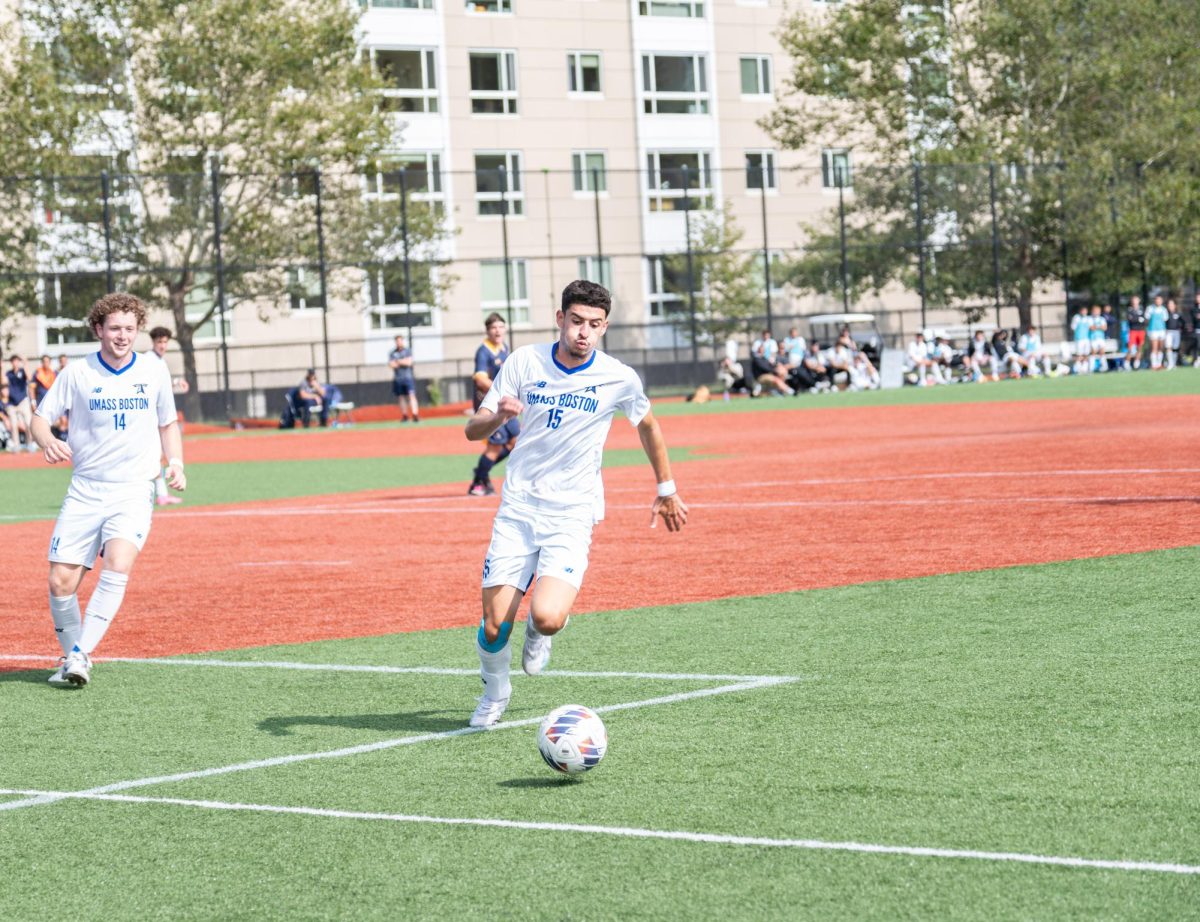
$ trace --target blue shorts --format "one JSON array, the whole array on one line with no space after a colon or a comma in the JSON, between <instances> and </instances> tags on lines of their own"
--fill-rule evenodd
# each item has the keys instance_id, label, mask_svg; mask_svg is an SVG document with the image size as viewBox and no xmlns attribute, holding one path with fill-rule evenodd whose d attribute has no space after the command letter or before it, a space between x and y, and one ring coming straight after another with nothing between
<instances>
[{"instance_id":1,"label":"blue shorts","mask_svg":"<svg viewBox=\"0 0 1200 922\"><path fill-rule=\"evenodd\" d=\"M395 379L392 388L394 396L407 396L416 392L415 380L407 380Z\"/></svg>"},{"instance_id":2,"label":"blue shorts","mask_svg":"<svg viewBox=\"0 0 1200 922\"><path fill-rule=\"evenodd\" d=\"M488 438L488 442L495 445L505 445L510 441L517 438L520 433L520 427L518 419L514 418L506 422L495 432Z\"/></svg>"}]
</instances>

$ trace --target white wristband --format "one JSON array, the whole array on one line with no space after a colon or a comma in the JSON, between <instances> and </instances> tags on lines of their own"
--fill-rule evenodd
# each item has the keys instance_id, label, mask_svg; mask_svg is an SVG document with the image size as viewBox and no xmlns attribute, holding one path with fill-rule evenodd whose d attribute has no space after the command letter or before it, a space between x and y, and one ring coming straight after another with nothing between
<instances>
[{"instance_id":1,"label":"white wristband","mask_svg":"<svg viewBox=\"0 0 1200 922\"><path fill-rule=\"evenodd\" d=\"M175 466L181 469L185 466L182 459L173 457L168 459L168 466Z\"/></svg>"},{"instance_id":2,"label":"white wristband","mask_svg":"<svg viewBox=\"0 0 1200 922\"><path fill-rule=\"evenodd\" d=\"M676 492L676 486L674 480L669 480L657 484L657 494L659 498L674 495Z\"/></svg>"}]
</instances>

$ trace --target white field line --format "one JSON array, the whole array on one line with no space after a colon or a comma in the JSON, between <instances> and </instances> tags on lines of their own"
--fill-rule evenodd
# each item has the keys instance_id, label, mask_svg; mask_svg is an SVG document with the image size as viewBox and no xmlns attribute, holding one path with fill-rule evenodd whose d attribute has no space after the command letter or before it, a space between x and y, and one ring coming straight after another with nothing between
<instances>
[{"instance_id":1,"label":"white field line","mask_svg":"<svg viewBox=\"0 0 1200 922\"><path fill-rule=\"evenodd\" d=\"M744 482L736 484L697 482L686 487L689 494L713 488L727 494L730 489L835 485L866 483L1040 477L1062 477L1131 475L1163 475L1200 473L1200 468L1139 468L1135 469L1093 469L1026 471L954 472L855 478L824 478ZM462 513L491 512L493 504L481 504L474 498L453 506L424 505L420 508L406 508L396 505L379 505L377 498L337 505L324 504L310 507L283 507L259 509L183 509L170 512L170 517L242 517L322 515L421 513ZM906 501L871 501L875 505L916 505L936 502L942 504L1004 502L994 497L974 499L929 499ZM398 500L406 506L456 501L448 497L412 497ZM54 520L54 515L34 516L2 514L0 520ZM1073 500L1077 502L1093 502L1103 499L1125 501L1146 499L1139 497L1095 497ZM607 490L611 493L644 493L646 489L639 487L614 487ZM1026 498L1016 501L1033 502L1071 502L1069 498ZM1174 500L1194 497L1157 497ZM621 509L642 508L630 506L612 506ZM806 505L823 504L815 501Z\"/></svg>"},{"instance_id":2,"label":"white field line","mask_svg":"<svg viewBox=\"0 0 1200 922\"><path fill-rule=\"evenodd\" d=\"M409 745L468 735L540 724L544 714L535 717L501 722L490 728L461 727L454 730L396 738L332 750L294 754L193 771L116 782L72 793L76 796L103 794L155 785L195 780L238 772L255 770L310 761L348 757ZM755 680L634 701L596 707L591 710L601 713L668 704L734 692L746 691L799 681L798 677L761 677ZM51 803L72 795L40 793L27 799L0 803L0 812Z\"/></svg>"},{"instance_id":3,"label":"white field line","mask_svg":"<svg viewBox=\"0 0 1200 922\"><path fill-rule=\"evenodd\" d=\"M1092 495L1085 497L1050 496L999 497L994 495L974 497L936 497L905 499L853 498L833 500L773 500L758 502L689 502L690 509L825 507L861 506L866 503L873 507L954 506L1007 505L1022 504L1030 505L1089 504L1112 502L1139 504L1167 501L1194 501L1200 499L1200 494L1183 494L1161 495L1140 494L1125 496ZM408 508L392 506L301 507L197 510L168 513L171 517L232 518L372 515L438 514L495 515L495 504L473 506ZM641 504L610 504L609 510L640 511L646 508Z\"/></svg>"},{"instance_id":4,"label":"white field line","mask_svg":"<svg viewBox=\"0 0 1200 922\"><path fill-rule=\"evenodd\" d=\"M192 666L226 668L258 668L290 670L462 676L478 676L478 668L427 667L412 667L295 662L289 661L245 661L204 658L156 658L104 657L93 657L93 662L102 662L172 666ZM541 674L550 677L577 678L623 678L674 681L699 681L740 683L772 680L799 681L801 677L719 674L662 673L656 672L548 670ZM0 654L0 661L25 661L52 664L53 657L42 654ZM513 675L521 675L521 669L513 668Z\"/></svg>"},{"instance_id":5,"label":"white field line","mask_svg":"<svg viewBox=\"0 0 1200 922\"><path fill-rule=\"evenodd\" d=\"M74 799L180 806L221 811L240 811L343 819L452 826L472 826L532 831L561 832L736 846L765 847L1016 863L1076 868L1200 875L1200 866L1163 862L1099 859L1021 853L832 841L812 839L787 839L585 824L555 823L482 818L466 818L351 811L318 808L85 792L61 792L34 790L0 789L0 795L22 795L41 802Z\"/></svg>"}]
</instances>

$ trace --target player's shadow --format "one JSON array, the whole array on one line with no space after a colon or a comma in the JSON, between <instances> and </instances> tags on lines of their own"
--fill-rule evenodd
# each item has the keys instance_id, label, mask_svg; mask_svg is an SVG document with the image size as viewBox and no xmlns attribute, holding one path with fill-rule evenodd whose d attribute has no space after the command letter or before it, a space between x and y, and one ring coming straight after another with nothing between
<instances>
[{"instance_id":1,"label":"player's shadow","mask_svg":"<svg viewBox=\"0 0 1200 922\"><path fill-rule=\"evenodd\" d=\"M54 669L47 667L42 669L28 670L23 670L0 671L0 683L14 682L40 684L44 686L49 690L61 691L65 689L53 689L47 683L47 678ZM72 688L64 690L72 691L76 689Z\"/></svg>"},{"instance_id":2,"label":"player's shadow","mask_svg":"<svg viewBox=\"0 0 1200 922\"><path fill-rule=\"evenodd\" d=\"M440 732L462 728L464 724L461 715L443 716L443 712L433 711L418 711L405 713L341 715L305 715L268 718L259 722L256 727L275 736L291 736L297 727L334 727L356 730L367 730L393 734Z\"/></svg>"}]
</instances>

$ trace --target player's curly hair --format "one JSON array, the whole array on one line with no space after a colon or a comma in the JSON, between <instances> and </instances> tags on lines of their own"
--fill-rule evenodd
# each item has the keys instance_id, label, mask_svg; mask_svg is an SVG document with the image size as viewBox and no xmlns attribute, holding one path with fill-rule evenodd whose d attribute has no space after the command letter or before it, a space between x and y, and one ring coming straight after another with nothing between
<instances>
[{"instance_id":1,"label":"player's curly hair","mask_svg":"<svg viewBox=\"0 0 1200 922\"><path fill-rule=\"evenodd\" d=\"M606 318L611 309L611 295L606 288L596 283L585 280L575 280L568 284L562 292L561 309L565 313L572 304L593 307L603 308Z\"/></svg>"},{"instance_id":2,"label":"player's curly hair","mask_svg":"<svg viewBox=\"0 0 1200 922\"><path fill-rule=\"evenodd\" d=\"M119 312L126 312L134 314L139 331L145 326L147 319L147 305L139 298L126 292L109 293L95 301L90 310L87 319L88 326L95 332L96 325L102 325L107 317L111 314Z\"/></svg>"}]
</instances>

